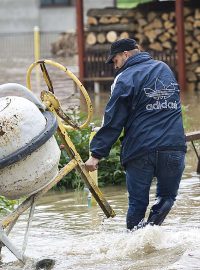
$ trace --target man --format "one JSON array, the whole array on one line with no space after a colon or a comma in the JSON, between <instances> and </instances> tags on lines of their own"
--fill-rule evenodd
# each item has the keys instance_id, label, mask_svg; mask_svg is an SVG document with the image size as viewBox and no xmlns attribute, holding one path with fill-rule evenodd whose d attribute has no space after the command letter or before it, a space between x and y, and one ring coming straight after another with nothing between
<instances>
[{"instance_id":1,"label":"man","mask_svg":"<svg viewBox=\"0 0 200 270\"><path fill-rule=\"evenodd\" d=\"M131 230L136 226L140 226L140 222L144 219L146 210L149 203L149 191L153 177L157 178L156 202L151 208L147 223L161 225L174 203L177 193L184 168L184 162L186 147L181 111L179 92L179 87L173 74L169 67L164 62L153 60L147 52L142 52L134 39L123 39L115 42L111 45L110 54L106 63L113 63L117 71L115 79L111 89L111 96L106 108L104 118L104 124L94 137L90 145L91 156L85 163L87 169L90 171L96 170L100 159L109 155L109 151L124 129L124 136L122 142L121 157L121 161L125 168L126 172L126 182L129 195L129 205L127 215L127 228Z\"/></svg>"}]
</instances>

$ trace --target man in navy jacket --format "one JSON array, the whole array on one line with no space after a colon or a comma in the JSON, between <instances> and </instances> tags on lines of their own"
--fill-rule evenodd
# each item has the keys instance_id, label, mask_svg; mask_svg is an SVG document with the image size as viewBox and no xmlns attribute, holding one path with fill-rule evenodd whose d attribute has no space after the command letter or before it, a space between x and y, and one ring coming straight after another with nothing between
<instances>
[{"instance_id":1,"label":"man in navy jacket","mask_svg":"<svg viewBox=\"0 0 200 270\"><path fill-rule=\"evenodd\" d=\"M134 39L123 39L115 42L111 45L110 54L106 63L113 63L117 72L114 82L111 87L111 96L105 110L104 121L103 125L94 137L90 145L91 156L85 163L87 169L90 171L96 170L99 162L101 158L108 156L111 148L123 131L124 135L122 142L121 157L121 161L125 168L126 172L126 182L129 195L129 205L127 215L127 228L132 229L143 221L147 207L149 203L149 192L153 176L157 179L156 200L155 204L151 208L147 223L160 225L168 214L175 200L184 168L184 161L186 149L185 137L182 120L180 97L180 90L174 75L168 66L163 62L152 59L149 53L141 51L139 46Z\"/></svg>"}]
</instances>

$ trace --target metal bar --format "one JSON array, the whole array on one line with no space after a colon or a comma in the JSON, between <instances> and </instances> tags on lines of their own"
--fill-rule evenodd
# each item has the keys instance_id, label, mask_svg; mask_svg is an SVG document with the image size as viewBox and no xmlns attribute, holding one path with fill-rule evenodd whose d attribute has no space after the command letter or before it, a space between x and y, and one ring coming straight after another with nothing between
<instances>
[{"instance_id":1,"label":"metal bar","mask_svg":"<svg viewBox=\"0 0 200 270\"><path fill-rule=\"evenodd\" d=\"M197 168L197 173L199 173L200 175L200 159L199 157Z\"/></svg>"},{"instance_id":2,"label":"metal bar","mask_svg":"<svg viewBox=\"0 0 200 270\"><path fill-rule=\"evenodd\" d=\"M195 152L198 159L200 158L198 154L197 150L193 141L191 141L193 147Z\"/></svg>"},{"instance_id":3,"label":"metal bar","mask_svg":"<svg viewBox=\"0 0 200 270\"><path fill-rule=\"evenodd\" d=\"M200 131L193 131L195 132L186 133L186 141L191 141L200 140Z\"/></svg>"},{"instance_id":4,"label":"metal bar","mask_svg":"<svg viewBox=\"0 0 200 270\"><path fill-rule=\"evenodd\" d=\"M34 194L28 198L18 206L16 210L15 210L4 218L1 222L0 225L4 228L5 228L12 222L16 219L25 211L31 206L32 200L34 196L36 201L44 194L48 191L56 184L66 175L76 167L78 163L77 162L75 159L72 159L66 166L61 169L56 177L45 187L41 190L35 194Z\"/></svg>"},{"instance_id":5,"label":"metal bar","mask_svg":"<svg viewBox=\"0 0 200 270\"><path fill-rule=\"evenodd\" d=\"M83 84L84 74L85 76L84 65L84 32L83 15L83 0L76 0L76 21L78 45L78 49L79 69L79 79Z\"/></svg>"},{"instance_id":6,"label":"metal bar","mask_svg":"<svg viewBox=\"0 0 200 270\"><path fill-rule=\"evenodd\" d=\"M38 61L40 58L40 30L38 26L35 26L34 29L34 53L35 61Z\"/></svg>"},{"instance_id":7,"label":"metal bar","mask_svg":"<svg viewBox=\"0 0 200 270\"><path fill-rule=\"evenodd\" d=\"M0 227L0 241L15 255L21 262L25 263L25 258L22 253L18 250L10 240L4 231L1 225Z\"/></svg>"},{"instance_id":8,"label":"metal bar","mask_svg":"<svg viewBox=\"0 0 200 270\"><path fill-rule=\"evenodd\" d=\"M26 230L23 243L22 248L22 254L24 255L27 245L28 241L28 237L29 231L31 224L35 208L36 203L35 202L35 197L33 197L32 200L32 202L29 214L28 222L26 228Z\"/></svg>"},{"instance_id":9,"label":"metal bar","mask_svg":"<svg viewBox=\"0 0 200 270\"><path fill-rule=\"evenodd\" d=\"M175 7L176 16L177 32L177 46L178 64L178 78L180 87L182 91L185 91L186 89L186 80L185 61L185 44L184 25L184 17L183 12L184 0L176 0Z\"/></svg>"},{"instance_id":10,"label":"metal bar","mask_svg":"<svg viewBox=\"0 0 200 270\"><path fill-rule=\"evenodd\" d=\"M66 151L69 156L69 157L74 158L77 162L76 170L81 174L82 178L90 191L101 208L105 215L109 218L109 217L113 217L115 216L115 212L106 200L98 187L94 182L88 171L85 168L85 166L82 160L70 138L67 133L62 123L60 118L59 117L57 118L58 124L58 132L60 139L61 137L62 142L65 146ZM54 111L52 107L51 109L53 111Z\"/></svg>"},{"instance_id":11,"label":"metal bar","mask_svg":"<svg viewBox=\"0 0 200 270\"><path fill-rule=\"evenodd\" d=\"M50 92L53 93L54 93L53 85L47 70L45 64L43 60L41 63L40 61L40 66L43 76L44 79Z\"/></svg>"}]
</instances>

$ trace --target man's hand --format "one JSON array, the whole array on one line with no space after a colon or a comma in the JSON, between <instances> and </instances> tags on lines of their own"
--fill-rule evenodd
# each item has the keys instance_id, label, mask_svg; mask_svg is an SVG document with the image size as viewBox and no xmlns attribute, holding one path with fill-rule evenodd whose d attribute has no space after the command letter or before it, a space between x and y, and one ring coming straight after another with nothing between
<instances>
[{"instance_id":1,"label":"man's hand","mask_svg":"<svg viewBox=\"0 0 200 270\"><path fill-rule=\"evenodd\" d=\"M93 171L97 170L99 161L100 160L91 156L85 163L85 165L87 170L92 172Z\"/></svg>"}]
</instances>

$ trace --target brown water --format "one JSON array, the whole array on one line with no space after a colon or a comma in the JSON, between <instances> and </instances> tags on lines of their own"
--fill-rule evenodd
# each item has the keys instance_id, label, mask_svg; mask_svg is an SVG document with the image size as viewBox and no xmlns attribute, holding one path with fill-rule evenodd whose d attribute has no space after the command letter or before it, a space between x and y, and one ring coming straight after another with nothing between
<instances>
[{"instance_id":1,"label":"brown water","mask_svg":"<svg viewBox=\"0 0 200 270\"><path fill-rule=\"evenodd\" d=\"M30 232L26 254L28 258L26 265L20 264L12 254L4 247L2 251L2 265L0 269L7 270L16 270L23 269L30 270L35 269L35 264L39 259L50 258L55 260L54 270L87 270L141 270L145 269L152 270L195 270L200 269L200 176L195 173L197 162L197 158L190 146L187 155L186 167L181 184L179 194L175 205L162 226L147 227L132 233L125 231L125 218L127 206L127 193L125 187L111 187L102 189L105 196L114 209L117 215L112 219L105 219L99 206L88 207L87 191L77 192L70 191L60 193L51 191L42 198L36 208ZM200 111L200 94L188 93L182 96L183 103L187 108L187 131L200 129L199 121ZM8 64L0 67L1 74L0 83L15 82L25 84L25 71L28 65L28 61L15 62L15 66ZM20 218L10 235L13 242L20 248L22 244L28 215L26 212ZM73 94L74 90L70 81L64 81L63 77L54 72L55 80L59 77L59 81L55 83L55 91L61 98ZM95 114L99 116L102 112L109 95L103 92L100 96L92 97L95 108ZM80 105L78 100L75 94L65 100L68 106ZM153 183L150 198L150 206L154 202L154 196L155 185ZM73 72L77 73L77 67L71 62L70 67ZM67 65L63 59L63 64Z\"/></svg>"}]
</instances>

